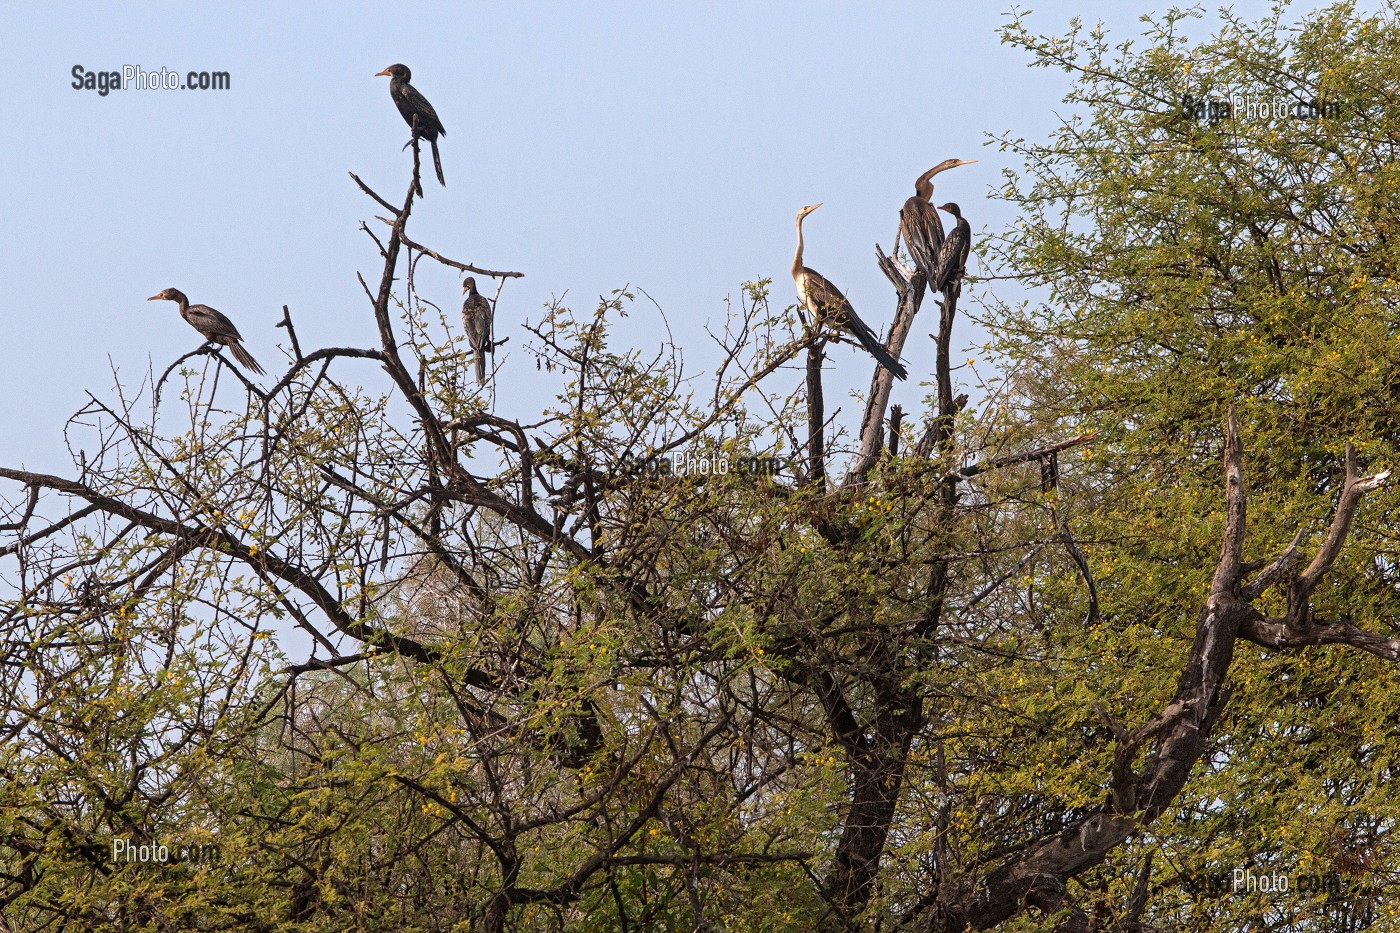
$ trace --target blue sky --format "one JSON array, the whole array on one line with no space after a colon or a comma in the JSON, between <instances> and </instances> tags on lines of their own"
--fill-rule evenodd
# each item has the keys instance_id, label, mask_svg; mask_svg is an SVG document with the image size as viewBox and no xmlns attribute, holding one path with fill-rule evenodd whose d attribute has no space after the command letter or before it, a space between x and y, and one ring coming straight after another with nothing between
<instances>
[{"instance_id":1,"label":"blue sky","mask_svg":"<svg viewBox=\"0 0 1400 933\"><path fill-rule=\"evenodd\" d=\"M518 327L559 294L579 310L626 283L643 288L665 308L695 373L714 351L702 332L747 279L772 276L775 300L790 303L794 213L803 203L826 203L807 223L808 263L844 288L865 320L882 329L893 314L893 293L874 263L873 245L890 246L900 206L918 173L948 156L982 160L939 179L939 195L961 203L975 230L1015 221L989 195L1009 157L983 145L992 130L1042 138L1054 126L1067 75L1036 69L995 35L1007 8L994 3L533 4L146 4L139 6L0 4L0 52L9 79L0 95L0 176L7 223L0 225L0 463L63 472L62 422L91 392L109 398L113 367L135 381L200 343L172 305L143 299L171 285L231 316L269 373L279 370L280 308L290 304L304 346L374 344L374 330L355 272L377 275L378 256L357 225L374 212L346 175L352 171L396 201L406 186L408 133L376 71L402 61L443 119L446 190L428 180L409 235L460 260L527 273L505 288L496 333L513 338L497 411L521 417L547 403L550 389L518 347L528 338ZM71 88L71 68L117 68L229 71L230 91L120 91L104 96ZM1038 32L1060 32L1074 15L1135 36L1145 5L1105 0L1035 3ZM832 351L833 380L849 389L868 384L870 365L851 348ZM652 348L665 334L655 317L637 312L613 340ZM457 277L436 268L420 277L419 289L447 308L460 304ZM904 356L914 374L928 373L932 343L918 327ZM926 390L906 384L894 399L914 406ZM1268 12L1256 1L1234 6L1249 18Z\"/></svg>"}]
</instances>

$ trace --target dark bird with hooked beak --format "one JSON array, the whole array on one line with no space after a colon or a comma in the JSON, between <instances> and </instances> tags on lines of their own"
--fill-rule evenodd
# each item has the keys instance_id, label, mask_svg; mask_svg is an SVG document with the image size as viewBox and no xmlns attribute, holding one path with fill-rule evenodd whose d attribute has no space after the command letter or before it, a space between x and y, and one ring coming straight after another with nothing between
<instances>
[{"instance_id":1,"label":"dark bird with hooked beak","mask_svg":"<svg viewBox=\"0 0 1400 933\"><path fill-rule=\"evenodd\" d=\"M956 217L956 226L947 236L941 248L935 279L930 280L931 286L947 295L951 292L960 294L960 285L965 273L970 251L971 235L969 222L961 216L959 206L955 203L950 202L938 208Z\"/></svg>"},{"instance_id":2,"label":"dark bird with hooked beak","mask_svg":"<svg viewBox=\"0 0 1400 933\"><path fill-rule=\"evenodd\" d=\"M375 75L391 77L390 90L391 96L399 111L412 130L410 144L420 138L428 140L431 145L436 174L441 185L445 187L445 181L440 159L437 140L440 135L445 137L445 129L433 107L421 93L410 84L411 70L403 64L394 64Z\"/></svg>"},{"instance_id":3,"label":"dark bird with hooked beak","mask_svg":"<svg viewBox=\"0 0 1400 933\"><path fill-rule=\"evenodd\" d=\"M167 300L177 302L181 316L205 338L206 342L228 347L235 359L252 373L263 374L263 369L241 345L242 338L238 330L226 316L211 307L201 304L190 304L185 294L174 288L167 288L146 300Z\"/></svg>"}]
</instances>

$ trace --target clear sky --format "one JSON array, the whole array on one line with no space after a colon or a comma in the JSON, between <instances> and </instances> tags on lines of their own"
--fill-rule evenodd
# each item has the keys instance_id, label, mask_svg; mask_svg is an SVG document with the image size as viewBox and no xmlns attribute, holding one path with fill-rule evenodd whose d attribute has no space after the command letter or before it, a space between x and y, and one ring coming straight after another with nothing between
<instances>
[{"instance_id":1,"label":"clear sky","mask_svg":"<svg viewBox=\"0 0 1400 933\"><path fill-rule=\"evenodd\" d=\"M448 128L441 148L448 188L430 178L409 235L460 260L527 273L507 287L498 310L497 335L512 337L497 410L509 416L537 410L551 391L518 347L529 338L518 326L558 294L582 311L615 287L640 285L667 310L692 372L704 372L712 349L702 332L746 280L771 275L776 301L790 303L794 213L803 203L826 203L807 223L807 262L841 286L872 327L888 326L894 294L874 263L874 243L890 248L900 206L920 172L948 156L982 160L939 178L939 196L960 202L975 231L1014 221L989 195L1009 157L984 144L991 130L1042 138L1053 126L1068 76L1034 68L995 34L1008 6L976 0L958 3L296 4L1 4L0 176L5 219L0 238L0 463L65 472L60 426L88 392L110 397L111 365L133 381L200 343L172 305L143 299L171 285L231 316L268 372L280 370L280 307L292 307L303 346L374 344L372 320L354 273L378 273L378 254L357 227L375 211L346 175L352 170L395 201L403 195L411 156L399 149L409 135L377 71L403 61ZM228 91L79 91L71 86L74 65L93 70L229 71ZM1038 32L1059 33L1074 15L1135 36L1146 4L1107 0L1048 0L1033 5ZM917 327L904 356L914 376L895 399L914 406L927 389L911 384L930 371L929 327ZM435 268L420 278L420 290L448 309L460 306L458 278ZM870 364L846 346L831 353L840 386L868 385ZM665 334L654 316L637 311L613 340L651 347ZM1251 19L1267 13L1267 3L1249 1L1234 8Z\"/></svg>"}]
</instances>

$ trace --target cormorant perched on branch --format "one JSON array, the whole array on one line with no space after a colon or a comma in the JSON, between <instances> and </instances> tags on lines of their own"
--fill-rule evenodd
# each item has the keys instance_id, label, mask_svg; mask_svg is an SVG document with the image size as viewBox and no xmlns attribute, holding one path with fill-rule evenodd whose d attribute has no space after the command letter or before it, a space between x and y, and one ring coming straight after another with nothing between
<instances>
[{"instance_id":1,"label":"cormorant perched on branch","mask_svg":"<svg viewBox=\"0 0 1400 933\"><path fill-rule=\"evenodd\" d=\"M421 93L410 84L411 70L403 64L393 64L375 76L391 76L390 92L397 108L412 130L411 144L417 137L430 141L437 176L441 185L446 186L439 155L437 140L439 135L445 136L445 129L432 106Z\"/></svg>"},{"instance_id":2,"label":"cormorant perched on branch","mask_svg":"<svg viewBox=\"0 0 1400 933\"><path fill-rule=\"evenodd\" d=\"M901 380L907 379L907 371L885 348L871 329L860 319L847 299L831 282L815 271L803 265L803 220L807 215L822 205L818 203L801 208L797 215L797 245L792 268L792 273L800 301L817 321L818 325L831 324L853 335L880 364Z\"/></svg>"},{"instance_id":3,"label":"cormorant perched on branch","mask_svg":"<svg viewBox=\"0 0 1400 933\"><path fill-rule=\"evenodd\" d=\"M947 236L940 251L936 278L930 282L934 287L948 296L950 289L960 293L960 284L963 277L970 252L971 235L969 223L963 218L956 203L949 202L938 208L949 213L957 219L956 226Z\"/></svg>"},{"instance_id":4,"label":"cormorant perched on branch","mask_svg":"<svg viewBox=\"0 0 1400 933\"><path fill-rule=\"evenodd\" d=\"M242 338L237 329L227 317L215 309L203 304L190 304L185 294L174 288L167 288L146 300L168 300L177 302L181 316L210 342L228 347L234 358L248 370L256 374L263 374L263 369L241 345Z\"/></svg>"},{"instance_id":5,"label":"cormorant perched on branch","mask_svg":"<svg viewBox=\"0 0 1400 933\"><path fill-rule=\"evenodd\" d=\"M462 308L462 315L465 332L474 354L476 377L478 384L486 384L486 354L493 352L492 337L492 312L490 304L477 290L475 279L469 276L463 283L463 290L466 295Z\"/></svg>"},{"instance_id":6,"label":"cormorant perched on branch","mask_svg":"<svg viewBox=\"0 0 1400 933\"><path fill-rule=\"evenodd\" d=\"M916 179L915 195L907 199L900 213L900 231L916 268L923 273L931 287L936 277L940 252L944 238L944 231L936 210L931 203L934 187L931 178L946 170L964 165L974 164L976 160L946 159Z\"/></svg>"}]
</instances>

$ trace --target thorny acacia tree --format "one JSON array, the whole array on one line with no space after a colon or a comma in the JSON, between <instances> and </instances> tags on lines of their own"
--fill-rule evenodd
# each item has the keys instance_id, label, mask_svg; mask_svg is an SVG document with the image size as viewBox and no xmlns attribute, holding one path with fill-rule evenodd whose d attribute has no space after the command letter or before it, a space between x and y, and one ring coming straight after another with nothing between
<instances>
[{"instance_id":1,"label":"thorny acacia tree","mask_svg":"<svg viewBox=\"0 0 1400 933\"><path fill-rule=\"evenodd\" d=\"M1046 144L1004 138L1032 167L1005 187L1022 221L1001 243L999 265L1047 288L1045 305L998 308L991 319L1001 350L1018 362L1023 410L1061 429L1096 434L1070 475L1077 491L1065 503L1090 562L1110 628L1128 638L1092 636L1108 663L1073 667L1084 685L1081 704L1099 703L1126 723L1141 722L1162 704L1163 670L1192 635L1182 612L1210 592L1197 567L1217 549L1222 524L1215 457L1219 425L1232 406L1242 425L1251 500L1247 561L1254 566L1299 547L1293 567L1238 625L1242 644L1226 680L1234 693L1171 820L1160 821L1136 852L1157 852L1149 883L1155 923L1189 929L1353 930L1394 926L1397 798L1397 582L1394 491L1378 490L1337 563L1306 561L1326 540L1320 502L1350 480L1357 459L1383 471L1397 463L1397 373L1400 369L1396 232L1400 225L1400 118L1395 93L1400 45L1396 6L1365 16L1346 2L1300 16L1283 6L1257 25L1226 14L1215 37L1193 42L1193 17L1175 11L1147 23L1145 44L1113 44L1102 30L1077 24L1065 36L1038 37L1017 20L1006 38L1030 51L1037 65L1075 75L1069 122ZM1203 892L1238 869L1294 879L1287 895Z\"/></svg>"},{"instance_id":2,"label":"thorny acacia tree","mask_svg":"<svg viewBox=\"0 0 1400 933\"><path fill-rule=\"evenodd\" d=\"M215 360L138 400L93 401L70 426L88 437L69 477L0 467L11 494L0 531L7 586L0 805L0 898L7 924L20 929L986 929L1002 925L1128 931L1184 917L1229 925L1251 906L1181 895L1178 856L1233 829L1234 855L1256 851L1223 789L1270 734L1301 727L1300 670L1263 668L1269 656L1309 657L1331 642L1394 662L1397 648L1372 612L1346 612L1346 593L1365 585L1379 606L1390 588L1343 560L1363 498L1386 474L1365 475L1344 439L1360 429L1345 410L1317 426L1314 448L1339 452L1292 486L1279 479L1287 450L1248 444L1270 422L1305 433L1272 398L1237 387L1174 419L1127 391L1138 356L1082 358L1153 343L1138 330L1117 341L1004 319L1023 364L974 417L952 379L956 297L934 300L904 262L878 254L898 298L888 346L898 354L925 304L938 316L931 409L915 424L888 410L889 374L876 369L863 414L849 437L825 410L822 332L796 312L771 310L765 283L754 283L722 333L723 363L705 393L692 389L674 357L618 350L623 294L582 317L556 305L534 329L532 351L567 378L557 406L531 419L494 414L472 381L462 340L413 286L420 258L502 281L511 275L459 264L409 239L414 187L398 207L361 185L387 214L379 284L364 289L380 334L377 347L302 350L287 312L287 372L266 391ZM1117 326L1180 282L1146 257L1126 280L1152 289L1078 295ZM733 463L752 455L791 456L782 476L653 473L627 464L677 454ZM215 845L220 860L156 866L113 863L111 840ZM1005 249L1031 266L1059 244L1053 196L1024 198L1031 230ZM278 622L299 627L319 646L311 658L284 662L269 638ZM1328 773L1350 795L1387 780L1375 740L1355 773ZM1065 247L1063 271L1116 270L1117 253ZM1192 438L1175 457L1161 449L1163 422ZM1050 335L1064 365L1030 368ZM1046 61L1067 50L1014 34ZM1090 404L1116 375L1112 412ZM1342 730L1365 718L1340 695ZM1126 49L1117 73L1139 81ZM1027 403L1057 419L1015 415ZM1317 805L1334 785L1299 795Z\"/></svg>"}]
</instances>

